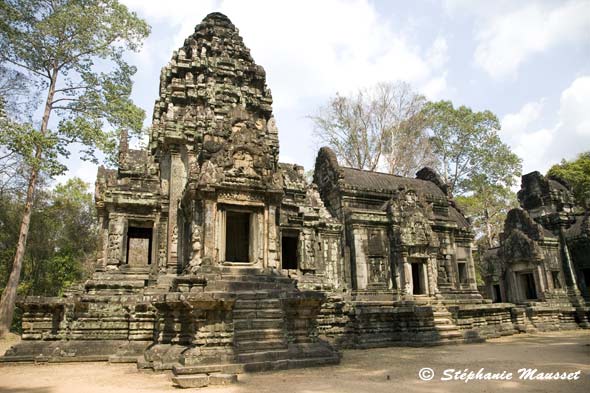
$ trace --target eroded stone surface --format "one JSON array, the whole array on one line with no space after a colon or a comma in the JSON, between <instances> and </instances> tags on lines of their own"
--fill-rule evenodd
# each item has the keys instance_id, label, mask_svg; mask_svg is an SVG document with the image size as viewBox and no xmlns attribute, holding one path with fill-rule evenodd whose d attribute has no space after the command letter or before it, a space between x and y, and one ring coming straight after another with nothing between
<instances>
[{"instance_id":1,"label":"eroded stone surface","mask_svg":"<svg viewBox=\"0 0 590 393\"><path fill-rule=\"evenodd\" d=\"M391 345L432 345L472 341L536 329L575 328L588 313L570 281L557 291L544 291L544 307L510 303L492 304L478 293L473 258L473 233L459 206L449 197L447 187L433 169L423 168L414 179L341 167L331 149L323 148L318 152L312 184L306 180L302 166L278 163L278 132L272 113L272 99L264 69L256 64L234 25L222 13L209 14L162 70L148 151L128 149L127 134L121 133L119 167L115 170L99 168L96 184L96 202L102 239L96 271L90 281L72 288L61 298L27 298L23 300L23 342L9 350L1 360L69 361L84 360L136 361L141 369L172 370L175 384L188 388L235 381L237 373L336 364L341 359L336 347L364 348ZM573 264L583 270L584 248L588 246L588 218L576 217L564 183L535 175L524 178L521 196L525 210L510 212L502 248L490 254L490 286L521 263L541 274L556 270L563 277L564 238L572 245Z\"/></svg>"}]
</instances>

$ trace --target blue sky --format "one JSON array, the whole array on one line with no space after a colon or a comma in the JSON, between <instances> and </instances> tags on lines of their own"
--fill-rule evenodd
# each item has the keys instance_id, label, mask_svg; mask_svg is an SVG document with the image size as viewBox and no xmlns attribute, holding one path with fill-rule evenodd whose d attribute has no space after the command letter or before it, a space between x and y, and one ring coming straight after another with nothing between
<instances>
[{"instance_id":1,"label":"blue sky","mask_svg":"<svg viewBox=\"0 0 590 393\"><path fill-rule=\"evenodd\" d=\"M279 128L281 161L299 163L312 170L318 147L312 137L312 124L307 117L337 92L345 93L383 81L405 80L431 100L450 99L457 105L466 105L476 110L492 110L502 122L501 136L523 160L524 173L536 170L543 172L563 158L572 159L580 152L590 150L590 1L495 1L455 0L387 1L301 0L295 1L121 0L131 9L147 20L152 27L152 34L146 41L141 52L128 56L129 61L138 66L132 98L147 112L146 126L151 120L153 105L158 93L160 69L170 60L172 54L208 13L218 11L227 15L238 28L255 61L266 69L268 85L273 93L275 117ZM96 166L71 158L69 176L79 176L88 182L95 182Z\"/></svg>"}]
</instances>

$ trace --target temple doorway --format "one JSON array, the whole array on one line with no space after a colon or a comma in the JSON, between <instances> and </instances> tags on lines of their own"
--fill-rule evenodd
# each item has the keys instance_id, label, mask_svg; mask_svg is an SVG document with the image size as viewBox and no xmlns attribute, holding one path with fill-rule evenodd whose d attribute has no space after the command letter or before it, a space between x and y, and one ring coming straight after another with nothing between
<instances>
[{"instance_id":1,"label":"temple doorway","mask_svg":"<svg viewBox=\"0 0 590 393\"><path fill-rule=\"evenodd\" d=\"M537 293L535 283L534 276L532 272L528 272L524 273L519 273L522 292L526 300L533 300L537 299Z\"/></svg>"},{"instance_id":2,"label":"temple doorway","mask_svg":"<svg viewBox=\"0 0 590 393\"><path fill-rule=\"evenodd\" d=\"M251 214L246 212L227 211L226 220L225 254L225 260L229 262L249 262L250 244L250 218Z\"/></svg>"},{"instance_id":3,"label":"temple doorway","mask_svg":"<svg viewBox=\"0 0 590 393\"><path fill-rule=\"evenodd\" d=\"M128 265L136 267L141 266L146 266L151 264L152 234L152 228L136 227L128 227L127 236L127 252L126 259Z\"/></svg>"},{"instance_id":4,"label":"temple doorway","mask_svg":"<svg viewBox=\"0 0 590 393\"><path fill-rule=\"evenodd\" d=\"M411 263L412 277L412 281L413 295L423 295L427 294L426 269L426 262L415 262Z\"/></svg>"},{"instance_id":5,"label":"temple doorway","mask_svg":"<svg viewBox=\"0 0 590 393\"><path fill-rule=\"evenodd\" d=\"M290 270L298 268L298 254L297 250L299 241L296 233L285 233L282 235L281 248L281 268L285 270Z\"/></svg>"}]
</instances>

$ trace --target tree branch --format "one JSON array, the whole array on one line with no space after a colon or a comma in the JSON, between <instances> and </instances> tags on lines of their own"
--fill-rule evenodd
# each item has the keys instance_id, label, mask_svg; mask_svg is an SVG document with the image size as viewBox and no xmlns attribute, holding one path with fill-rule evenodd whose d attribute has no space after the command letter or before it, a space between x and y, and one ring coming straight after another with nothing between
<instances>
[{"instance_id":1,"label":"tree branch","mask_svg":"<svg viewBox=\"0 0 590 393\"><path fill-rule=\"evenodd\" d=\"M55 90L56 93L61 93L63 92L76 90L81 89L90 89L94 87L92 86L76 86L74 87L70 87L66 88L58 89Z\"/></svg>"},{"instance_id":2,"label":"tree branch","mask_svg":"<svg viewBox=\"0 0 590 393\"><path fill-rule=\"evenodd\" d=\"M21 67L29 71L42 77L50 79L51 78L47 75L46 75L23 64L19 63L7 58L3 58L6 62L10 63L19 67Z\"/></svg>"}]
</instances>

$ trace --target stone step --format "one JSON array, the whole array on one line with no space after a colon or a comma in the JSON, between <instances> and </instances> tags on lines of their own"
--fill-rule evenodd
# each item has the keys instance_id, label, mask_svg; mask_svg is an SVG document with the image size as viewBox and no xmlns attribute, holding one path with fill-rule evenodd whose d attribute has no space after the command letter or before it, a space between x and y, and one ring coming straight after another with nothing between
<instances>
[{"instance_id":1,"label":"stone step","mask_svg":"<svg viewBox=\"0 0 590 393\"><path fill-rule=\"evenodd\" d=\"M239 292L239 300L249 300L270 299L279 299L279 296L284 292L280 291L256 290L250 291L243 291Z\"/></svg>"},{"instance_id":2,"label":"stone step","mask_svg":"<svg viewBox=\"0 0 590 393\"><path fill-rule=\"evenodd\" d=\"M253 330L236 330L234 333L234 340L238 341L245 340L266 340L271 339L278 340L276 339L283 340L284 338L284 333L282 329L257 329Z\"/></svg>"},{"instance_id":3,"label":"stone step","mask_svg":"<svg viewBox=\"0 0 590 393\"><path fill-rule=\"evenodd\" d=\"M298 359L288 359L273 361L254 362L245 364L243 369L247 372L254 372L271 371L285 369L313 367L338 364L340 359L336 356L332 357L314 357Z\"/></svg>"},{"instance_id":4,"label":"stone step","mask_svg":"<svg viewBox=\"0 0 590 393\"><path fill-rule=\"evenodd\" d=\"M235 303L234 309L281 309L281 299L268 299L248 300L244 300L238 297Z\"/></svg>"},{"instance_id":5,"label":"stone step","mask_svg":"<svg viewBox=\"0 0 590 393\"><path fill-rule=\"evenodd\" d=\"M260 275L264 274L264 270L260 269L261 268L250 267L228 266L224 266L220 269L222 274L243 275Z\"/></svg>"},{"instance_id":6,"label":"stone step","mask_svg":"<svg viewBox=\"0 0 590 393\"><path fill-rule=\"evenodd\" d=\"M457 326L450 324L447 325L436 325L435 328L438 331L456 331L458 332Z\"/></svg>"},{"instance_id":7,"label":"stone step","mask_svg":"<svg viewBox=\"0 0 590 393\"><path fill-rule=\"evenodd\" d=\"M290 278L281 276L263 275L246 275L226 274L222 274L220 279L227 281L233 281L256 282L279 283L288 286L294 285L294 281Z\"/></svg>"},{"instance_id":8,"label":"stone step","mask_svg":"<svg viewBox=\"0 0 590 393\"><path fill-rule=\"evenodd\" d=\"M137 363L138 359L138 355L113 355L109 356L108 361L110 363Z\"/></svg>"},{"instance_id":9,"label":"stone step","mask_svg":"<svg viewBox=\"0 0 590 393\"><path fill-rule=\"evenodd\" d=\"M452 317L452 314L450 312L446 311L434 311L433 314L434 317Z\"/></svg>"},{"instance_id":10,"label":"stone step","mask_svg":"<svg viewBox=\"0 0 590 393\"><path fill-rule=\"evenodd\" d=\"M281 351L271 351L257 352L250 354L241 354L237 355L244 359L244 363L236 364L224 364L193 366L182 366L178 365L174 366L172 370L175 378L182 377L189 377L199 375L228 374L234 374L246 372L266 371L293 368L318 366L338 364L340 359L338 355L309 357L297 359L290 359L284 358L289 355L285 349Z\"/></svg>"},{"instance_id":11,"label":"stone step","mask_svg":"<svg viewBox=\"0 0 590 393\"><path fill-rule=\"evenodd\" d=\"M277 318L275 319L267 318L265 319L234 319L233 325L235 330L241 330L264 329L282 329L283 325L283 318Z\"/></svg>"},{"instance_id":12,"label":"stone step","mask_svg":"<svg viewBox=\"0 0 590 393\"><path fill-rule=\"evenodd\" d=\"M234 310L233 313L234 319L279 319L283 318L284 314L283 310L277 309L246 309L244 310L240 309L238 310Z\"/></svg>"},{"instance_id":13,"label":"stone step","mask_svg":"<svg viewBox=\"0 0 590 393\"><path fill-rule=\"evenodd\" d=\"M261 351L246 353L241 353L237 355L237 361L240 363L259 363L264 362L281 360L288 359L289 354L288 349L282 349L278 350L266 351Z\"/></svg>"},{"instance_id":14,"label":"stone step","mask_svg":"<svg viewBox=\"0 0 590 393\"><path fill-rule=\"evenodd\" d=\"M215 281L208 284L208 288L210 288L213 290L224 291L237 292L244 291L248 292L262 290L289 290L283 284L274 282L238 281L218 280L220 281Z\"/></svg>"},{"instance_id":15,"label":"stone step","mask_svg":"<svg viewBox=\"0 0 590 393\"><path fill-rule=\"evenodd\" d=\"M435 317L434 320L434 324L437 325L453 325L453 323L451 319L447 318L441 318Z\"/></svg>"},{"instance_id":16,"label":"stone step","mask_svg":"<svg viewBox=\"0 0 590 393\"><path fill-rule=\"evenodd\" d=\"M283 349L287 348L286 340L282 339L274 339L270 340L250 340L249 341L243 340L238 341L234 344L237 350L242 353L246 352L263 351Z\"/></svg>"},{"instance_id":17,"label":"stone step","mask_svg":"<svg viewBox=\"0 0 590 393\"><path fill-rule=\"evenodd\" d=\"M222 385L237 383L237 374L213 373L215 374L205 374L183 375L172 376L172 382L176 385L181 388L197 388L209 386Z\"/></svg>"},{"instance_id":18,"label":"stone step","mask_svg":"<svg viewBox=\"0 0 590 393\"><path fill-rule=\"evenodd\" d=\"M462 338L463 336L463 334L457 330L450 330L448 331L438 331L439 338L442 339L458 338Z\"/></svg>"},{"instance_id":19,"label":"stone step","mask_svg":"<svg viewBox=\"0 0 590 393\"><path fill-rule=\"evenodd\" d=\"M208 374L217 373L240 373L244 372L243 364L233 363L229 362L227 363L197 364L189 365L177 364L172 367L172 371L174 375Z\"/></svg>"},{"instance_id":20,"label":"stone step","mask_svg":"<svg viewBox=\"0 0 590 393\"><path fill-rule=\"evenodd\" d=\"M141 281L143 282L149 280L150 278L149 274L136 274L132 273L120 274L109 274L99 273L101 274L96 274L92 277L91 281L98 281L96 282L105 281Z\"/></svg>"}]
</instances>

